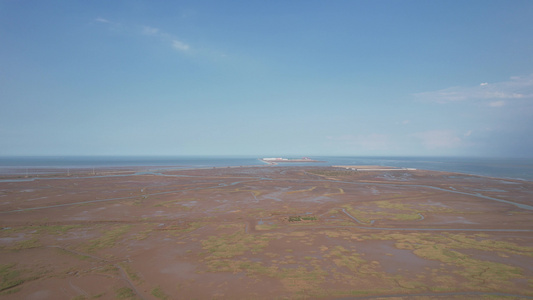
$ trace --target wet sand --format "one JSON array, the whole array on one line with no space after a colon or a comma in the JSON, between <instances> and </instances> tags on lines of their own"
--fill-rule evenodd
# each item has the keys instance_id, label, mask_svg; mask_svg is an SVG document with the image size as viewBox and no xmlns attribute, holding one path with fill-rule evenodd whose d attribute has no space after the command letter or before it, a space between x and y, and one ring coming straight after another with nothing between
<instances>
[{"instance_id":1,"label":"wet sand","mask_svg":"<svg viewBox=\"0 0 533 300\"><path fill-rule=\"evenodd\" d=\"M507 296L513 299L533 299L533 192L533 182L419 170L406 170L359 172L337 168L315 167L262 166L145 172L138 170L95 170L88 173L53 174L37 177L0 177L0 299L352 299L378 299L384 297L419 299L481 299Z\"/></svg>"}]
</instances>

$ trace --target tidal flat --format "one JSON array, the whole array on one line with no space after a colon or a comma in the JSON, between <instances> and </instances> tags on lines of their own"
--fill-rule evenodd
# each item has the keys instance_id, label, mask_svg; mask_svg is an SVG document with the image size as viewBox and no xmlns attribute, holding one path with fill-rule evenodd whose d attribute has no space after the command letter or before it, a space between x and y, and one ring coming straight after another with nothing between
<instances>
[{"instance_id":1,"label":"tidal flat","mask_svg":"<svg viewBox=\"0 0 533 300\"><path fill-rule=\"evenodd\" d=\"M116 173L111 172L63 177L0 178L0 299L352 299L533 299L533 182L421 170L370 171L360 172L332 167L252 166L243 167Z\"/></svg>"}]
</instances>

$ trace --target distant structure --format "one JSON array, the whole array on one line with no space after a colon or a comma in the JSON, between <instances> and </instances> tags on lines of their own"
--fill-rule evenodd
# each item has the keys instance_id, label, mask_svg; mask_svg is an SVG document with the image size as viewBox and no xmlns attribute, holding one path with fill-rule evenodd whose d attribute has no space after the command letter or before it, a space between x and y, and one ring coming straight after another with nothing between
<instances>
[{"instance_id":1,"label":"distant structure","mask_svg":"<svg viewBox=\"0 0 533 300\"><path fill-rule=\"evenodd\" d=\"M414 168L400 168L394 167L378 166L369 165L365 166L332 166L335 167L344 168L349 170L358 171L410 171L417 170Z\"/></svg>"},{"instance_id":2,"label":"distant structure","mask_svg":"<svg viewBox=\"0 0 533 300\"><path fill-rule=\"evenodd\" d=\"M278 157L276 158L265 158L259 159L266 163L273 164L279 163L282 162L320 162L322 161L314 160L308 157L304 157L299 159L291 159Z\"/></svg>"}]
</instances>

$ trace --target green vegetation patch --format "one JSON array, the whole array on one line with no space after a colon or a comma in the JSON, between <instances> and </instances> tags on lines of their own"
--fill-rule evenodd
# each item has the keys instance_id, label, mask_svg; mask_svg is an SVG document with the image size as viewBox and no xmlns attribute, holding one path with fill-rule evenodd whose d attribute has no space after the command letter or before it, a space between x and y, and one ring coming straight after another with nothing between
<instances>
[{"instance_id":1,"label":"green vegetation patch","mask_svg":"<svg viewBox=\"0 0 533 300\"><path fill-rule=\"evenodd\" d=\"M39 226L39 229L38 229L40 233L44 232L52 234L61 235L67 232L72 229L84 227L81 225L48 225L46 226Z\"/></svg>"},{"instance_id":2,"label":"green vegetation patch","mask_svg":"<svg viewBox=\"0 0 533 300\"><path fill-rule=\"evenodd\" d=\"M118 299L135 299L136 297L136 296L133 290L127 287L121 287L115 291L115 298Z\"/></svg>"},{"instance_id":3,"label":"green vegetation patch","mask_svg":"<svg viewBox=\"0 0 533 300\"><path fill-rule=\"evenodd\" d=\"M130 265L124 262L120 262L122 263L119 263L120 267L127 273L128 277L134 281L139 282L141 281L141 279L137 273L132 269Z\"/></svg>"},{"instance_id":4,"label":"green vegetation patch","mask_svg":"<svg viewBox=\"0 0 533 300\"><path fill-rule=\"evenodd\" d=\"M381 208L394 208L395 212L389 212L366 209L364 210L358 210L353 208L349 205L342 206L347 210L347 212L351 215L358 219L362 223L370 224L374 220L386 219L390 220L403 221L414 221L419 220L422 218L419 213L422 212L415 209L408 208L409 206L405 204L397 204L392 206L385 207L381 207L385 205L378 202L386 202L384 201L380 201L375 203L381 204L380 209Z\"/></svg>"},{"instance_id":5,"label":"green vegetation patch","mask_svg":"<svg viewBox=\"0 0 533 300\"><path fill-rule=\"evenodd\" d=\"M319 232L331 238L355 240L359 242L375 240L392 241L398 249L409 250L418 257L430 261L440 262L441 267L425 273L423 279L392 276L382 271L378 261L367 262L353 250L346 249L341 246L330 248L323 246L319 248L323 255L323 261L331 261L338 267L345 267L351 271L352 275L341 269L332 272L333 276L338 276L339 280L345 279L352 284L356 284L353 276L357 276L358 280L365 280L369 278L379 278L383 286L398 287L412 291L421 291L432 290L436 292L453 292L461 289L496 290L503 292L531 294L523 285L516 283L528 278L521 267L478 258L476 254L462 253L461 249L485 251L499 257L504 257L508 254L530 257L533 255L533 247L520 246L512 242L492 239L490 235L484 234L449 233L379 233L365 234L346 231L338 231L326 230Z\"/></svg>"},{"instance_id":6,"label":"green vegetation patch","mask_svg":"<svg viewBox=\"0 0 533 300\"><path fill-rule=\"evenodd\" d=\"M308 171L308 173L321 176L330 177L336 177L353 176L358 173L348 170L321 170L317 169L319 170L314 170Z\"/></svg>"},{"instance_id":7,"label":"green vegetation patch","mask_svg":"<svg viewBox=\"0 0 533 300\"><path fill-rule=\"evenodd\" d=\"M290 216L288 219L289 222L293 222L308 221L314 221L318 219L314 216Z\"/></svg>"},{"instance_id":8,"label":"green vegetation patch","mask_svg":"<svg viewBox=\"0 0 533 300\"><path fill-rule=\"evenodd\" d=\"M33 225L31 226L23 226L11 228L6 228L1 230L0 233L5 234L9 234L17 232L30 232L33 234L53 234L60 235L65 233L72 229L84 227L81 225Z\"/></svg>"},{"instance_id":9,"label":"green vegetation patch","mask_svg":"<svg viewBox=\"0 0 533 300\"><path fill-rule=\"evenodd\" d=\"M90 241L90 242L87 248L91 251L108 248L113 247L120 238L130 230L131 225L124 225L120 226L116 226L110 230L106 231L100 238Z\"/></svg>"},{"instance_id":10,"label":"green vegetation patch","mask_svg":"<svg viewBox=\"0 0 533 300\"><path fill-rule=\"evenodd\" d=\"M188 233L200 228L205 225L204 224L203 222L191 222L189 223L188 223L186 228L176 229L174 230L174 234L176 235L184 233Z\"/></svg>"},{"instance_id":11,"label":"green vegetation patch","mask_svg":"<svg viewBox=\"0 0 533 300\"><path fill-rule=\"evenodd\" d=\"M338 266L343 266L349 268L353 272L357 272L360 266L366 263L366 261L360 257L358 253L350 251L341 246L337 246L331 250L330 250L328 254L324 255L324 257L332 259L334 263Z\"/></svg>"},{"instance_id":12,"label":"green vegetation patch","mask_svg":"<svg viewBox=\"0 0 533 300\"><path fill-rule=\"evenodd\" d=\"M278 225L276 224L259 224L255 226L256 230L265 230L263 231L277 229L278 227Z\"/></svg>"},{"instance_id":13,"label":"green vegetation patch","mask_svg":"<svg viewBox=\"0 0 533 300\"><path fill-rule=\"evenodd\" d=\"M30 239L16 242L10 245L9 245L2 247L3 249L8 250L12 250L17 251L21 250L34 248L41 247L42 245L39 240L35 238Z\"/></svg>"},{"instance_id":14,"label":"green vegetation patch","mask_svg":"<svg viewBox=\"0 0 533 300\"><path fill-rule=\"evenodd\" d=\"M217 267L217 271L222 271L236 273L244 272L248 277L264 276L272 278L279 279L282 284L288 291L292 292L313 291L318 289L328 275L328 273L321 268L316 260L309 263L308 261L305 266L300 266L296 268L284 268L276 265L266 266L261 262L255 262L247 260L227 260L218 260L212 264Z\"/></svg>"},{"instance_id":15,"label":"green vegetation patch","mask_svg":"<svg viewBox=\"0 0 533 300\"><path fill-rule=\"evenodd\" d=\"M255 253L262 251L262 249L268 245L269 241L268 237L257 235L245 234L243 230L240 230L232 234L223 234L219 236L211 236L206 240L202 241L203 249L207 250L208 255L207 260L215 260L223 258L231 258L235 256L241 255L248 251Z\"/></svg>"},{"instance_id":16,"label":"green vegetation patch","mask_svg":"<svg viewBox=\"0 0 533 300\"><path fill-rule=\"evenodd\" d=\"M316 189L317 187L318 186L314 186L308 189L300 190L291 191L285 193L287 194L301 193L304 192L310 192Z\"/></svg>"},{"instance_id":17,"label":"green vegetation patch","mask_svg":"<svg viewBox=\"0 0 533 300\"><path fill-rule=\"evenodd\" d=\"M14 268L16 264L6 264L4 265L0 265L0 276L1 280L0 285L0 292L3 293L7 290L18 286L25 282L24 281L24 280L21 276L20 272Z\"/></svg>"},{"instance_id":18,"label":"green vegetation patch","mask_svg":"<svg viewBox=\"0 0 533 300\"><path fill-rule=\"evenodd\" d=\"M481 234L476 235L475 238L468 237L466 234L457 234L445 233L446 237L450 239L450 243L452 243L454 248L459 249L472 249L490 251L496 251L500 253L505 253L512 254L529 256L533 257L533 247L520 246L510 242L501 241L497 241L492 239L488 239L487 235Z\"/></svg>"},{"instance_id":19,"label":"green vegetation patch","mask_svg":"<svg viewBox=\"0 0 533 300\"><path fill-rule=\"evenodd\" d=\"M495 252L504 252L530 256L533 251L533 247L522 247L510 242L498 241L487 239L483 239L476 235L456 234L445 233L441 235L437 235L425 233L415 233L407 234L395 233L397 234L379 235L372 235L373 238L380 239L391 239L396 241L396 247L400 249L412 250L415 255L425 259L439 261L447 265L456 267L455 274L463 277L462 284L467 287L479 287L480 285L487 289L491 288L509 291L513 289L512 281L515 279L523 278L523 271L521 268L501 263L477 259L470 255L464 254L456 250L459 249L471 249Z\"/></svg>"},{"instance_id":20,"label":"green vegetation patch","mask_svg":"<svg viewBox=\"0 0 533 300\"><path fill-rule=\"evenodd\" d=\"M151 290L151 295L159 299L163 299L164 300L169 299L169 296L162 290L160 286L157 286Z\"/></svg>"}]
</instances>

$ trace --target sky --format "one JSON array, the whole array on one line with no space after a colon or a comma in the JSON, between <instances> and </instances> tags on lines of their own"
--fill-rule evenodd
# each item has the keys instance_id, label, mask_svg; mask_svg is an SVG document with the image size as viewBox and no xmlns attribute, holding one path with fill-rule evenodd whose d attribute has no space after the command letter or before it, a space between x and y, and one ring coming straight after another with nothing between
<instances>
[{"instance_id":1,"label":"sky","mask_svg":"<svg viewBox=\"0 0 533 300\"><path fill-rule=\"evenodd\" d=\"M116 1L30 1L0 0L0 155L141 155L374 156L440 156L533 157L533 1L450 0L306 1L144 1L140 0Z\"/></svg>"}]
</instances>

